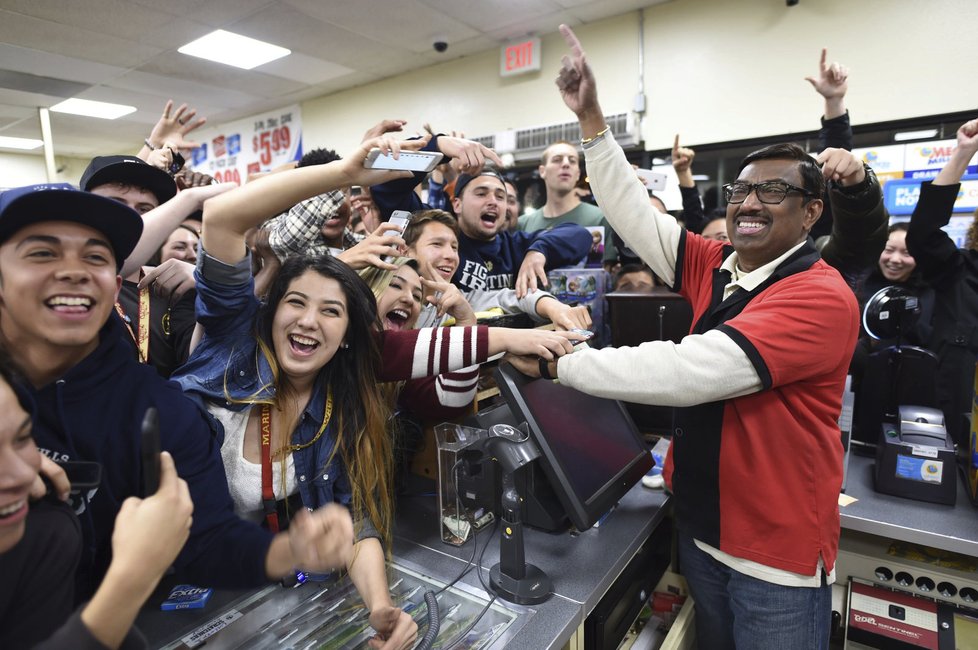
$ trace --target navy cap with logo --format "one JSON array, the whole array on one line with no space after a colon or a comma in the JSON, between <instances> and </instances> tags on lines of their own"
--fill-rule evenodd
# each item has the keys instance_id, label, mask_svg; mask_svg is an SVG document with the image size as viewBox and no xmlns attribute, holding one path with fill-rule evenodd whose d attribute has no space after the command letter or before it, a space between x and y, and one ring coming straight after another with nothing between
<instances>
[{"instance_id":1,"label":"navy cap with logo","mask_svg":"<svg viewBox=\"0 0 978 650\"><path fill-rule=\"evenodd\" d=\"M83 174L79 185L82 190L87 191L108 183L122 183L135 186L149 191L156 196L158 203L162 204L174 197L177 191L176 183L170 175L134 156L125 155L94 157Z\"/></svg>"},{"instance_id":2,"label":"navy cap with logo","mask_svg":"<svg viewBox=\"0 0 978 650\"><path fill-rule=\"evenodd\" d=\"M138 243L143 229L143 220L137 212L120 202L91 193L81 191L66 183L40 184L10 189L0 193L0 245L24 226L46 221L68 221L88 226L102 233L108 240L114 251L117 268L121 269L123 263Z\"/></svg>"}]
</instances>

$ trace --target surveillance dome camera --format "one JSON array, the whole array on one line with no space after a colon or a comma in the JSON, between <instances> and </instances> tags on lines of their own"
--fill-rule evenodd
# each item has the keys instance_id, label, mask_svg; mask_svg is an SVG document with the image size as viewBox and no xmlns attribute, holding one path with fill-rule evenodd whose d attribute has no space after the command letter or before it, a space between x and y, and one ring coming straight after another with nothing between
<instances>
[{"instance_id":1,"label":"surveillance dome camera","mask_svg":"<svg viewBox=\"0 0 978 650\"><path fill-rule=\"evenodd\" d=\"M441 53L445 52L448 48L448 43L443 40L435 40L433 43L433 47L435 51Z\"/></svg>"}]
</instances>

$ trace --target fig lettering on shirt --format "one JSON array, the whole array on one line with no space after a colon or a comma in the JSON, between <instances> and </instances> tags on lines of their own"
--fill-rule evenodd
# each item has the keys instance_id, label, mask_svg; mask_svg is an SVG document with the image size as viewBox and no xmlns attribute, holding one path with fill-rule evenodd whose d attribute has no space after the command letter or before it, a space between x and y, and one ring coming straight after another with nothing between
<instances>
[{"instance_id":1,"label":"fig lettering on shirt","mask_svg":"<svg viewBox=\"0 0 978 650\"><path fill-rule=\"evenodd\" d=\"M505 273L489 275L489 270L485 265L473 260L467 260L464 264L458 284L465 290L491 290L508 288L512 288L512 273Z\"/></svg>"}]
</instances>

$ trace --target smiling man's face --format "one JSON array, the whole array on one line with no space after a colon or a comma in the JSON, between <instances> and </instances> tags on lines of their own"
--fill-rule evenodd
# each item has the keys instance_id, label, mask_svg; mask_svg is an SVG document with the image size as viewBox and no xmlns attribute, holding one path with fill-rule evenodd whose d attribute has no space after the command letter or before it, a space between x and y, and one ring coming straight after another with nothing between
<instances>
[{"instance_id":1,"label":"smiling man's face","mask_svg":"<svg viewBox=\"0 0 978 650\"><path fill-rule=\"evenodd\" d=\"M752 191L742 204L728 204L726 218L727 234L739 257L739 266L745 271L751 271L777 258L804 240L821 213L822 202L818 200L805 201L805 196L796 192L790 192L780 204L765 204L758 200L756 191ZM801 174L798 168L798 161L787 159L761 159L747 165L738 176L738 181L754 184L767 181L781 181L797 187L803 187Z\"/></svg>"},{"instance_id":2,"label":"smiling man's face","mask_svg":"<svg viewBox=\"0 0 978 650\"><path fill-rule=\"evenodd\" d=\"M79 223L62 221L44 221L24 226L0 245L0 329L8 343L21 351L42 346L48 353L79 360L97 347L99 331L113 310L121 282L117 272L115 255L105 236L99 231Z\"/></svg>"}]
</instances>

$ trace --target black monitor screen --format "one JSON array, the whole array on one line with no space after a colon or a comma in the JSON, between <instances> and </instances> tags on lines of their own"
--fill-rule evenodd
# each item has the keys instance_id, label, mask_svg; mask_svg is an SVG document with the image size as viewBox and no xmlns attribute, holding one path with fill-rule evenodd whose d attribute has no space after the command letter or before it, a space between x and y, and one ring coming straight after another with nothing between
<instances>
[{"instance_id":1,"label":"black monitor screen","mask_svg":"<svg viewBox=\"0 0 978 650\"><path fill-rule=\"evenodd\" d=\"M618 401L591 396L551 381L530 379L507 364L502 364L495 370L497 382L517 419L526 421L542 453L541 465L572 523L581 531L590 527L627 492L653 465L652 459L632 420Z\"/></svg>"}]
</instances>

